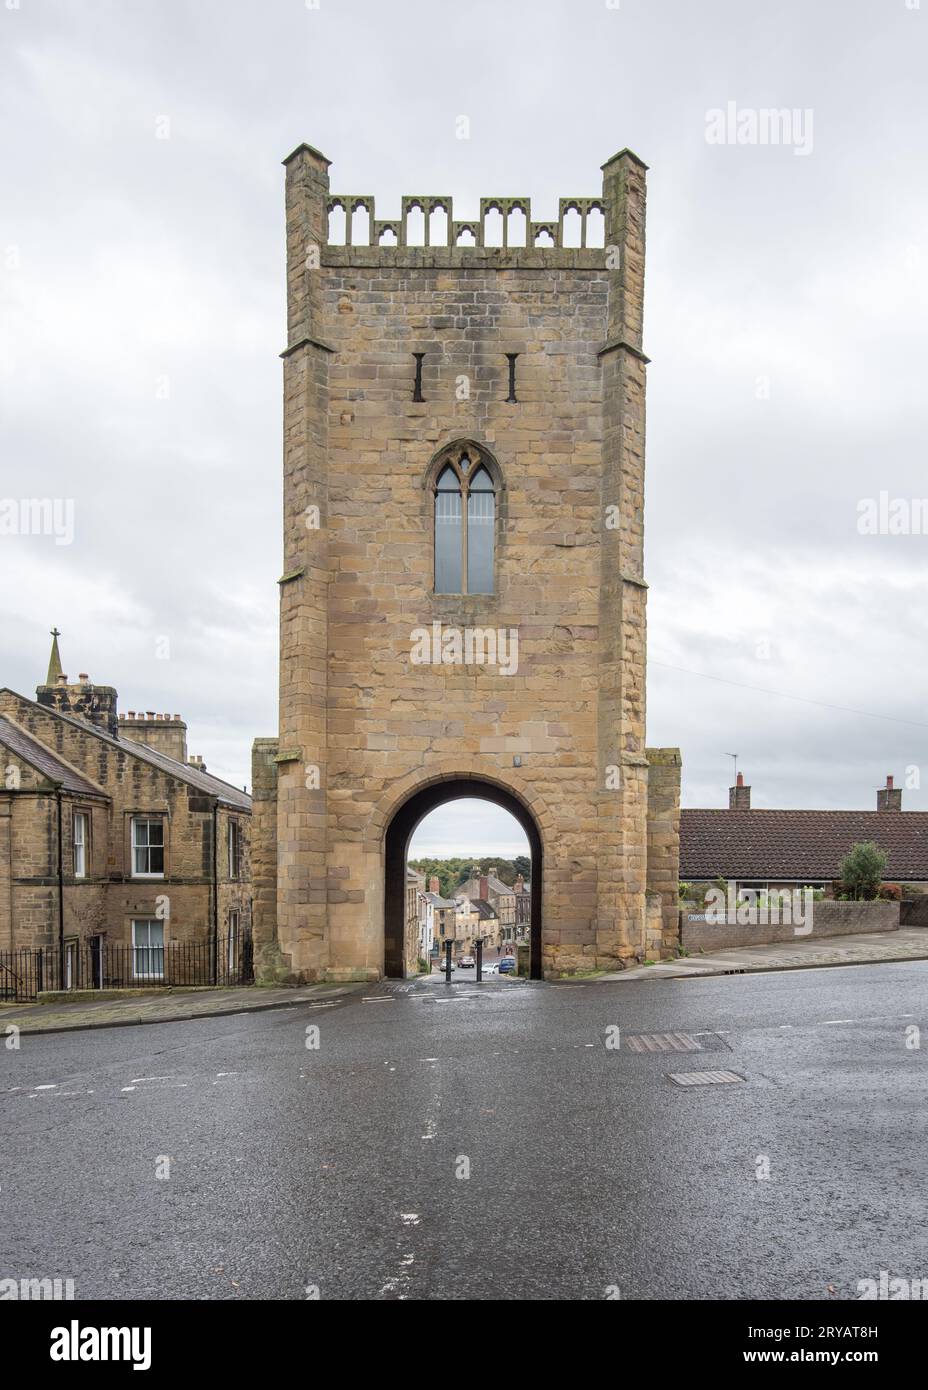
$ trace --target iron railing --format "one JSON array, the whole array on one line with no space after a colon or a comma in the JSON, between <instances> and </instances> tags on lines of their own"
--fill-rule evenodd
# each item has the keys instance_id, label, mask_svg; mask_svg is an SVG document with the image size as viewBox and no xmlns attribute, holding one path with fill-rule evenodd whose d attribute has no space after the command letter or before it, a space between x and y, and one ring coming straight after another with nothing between
<instances>
[{"instance_id":1,"label":"iron railing","mask_svg":"<svg viewBox=\"0 0 928 1390\"><path fill-rule=\"evenodd\" d=\"M139 947L126 944L103 944L91 941L65 943L63 955L58 947L34 948L0 951L0 1001L33 1002L42 991L215 985L229 987L253 983L253 952L250 932L212 942L172 942L156 947Z\"/></svg>"}]
</instances>

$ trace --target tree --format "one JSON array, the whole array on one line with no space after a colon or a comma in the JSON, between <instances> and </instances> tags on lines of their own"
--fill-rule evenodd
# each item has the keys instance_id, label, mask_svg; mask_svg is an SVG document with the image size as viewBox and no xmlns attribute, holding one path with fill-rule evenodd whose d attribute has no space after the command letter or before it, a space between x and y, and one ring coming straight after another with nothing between
<instances>
[{"instance_id":1,"label":"tree","mask_svg":"<svg viewBox=\"0 0 928 1390\"><path fill-rule=\"evenodd\" d=\"M842 861L840 867L840 874L845 897L856 900L861 899L870 900L876 898L888 861L888 855L873 842L859 842L854 844Z\"/></svg>"},{"instance_id":2,"label":"tree","mask_svg":"<svg viewBox=\"0 0 928 1390\"><path fill-rule=\"evenodd\" d=\"M531 860L526 856L516 856L512 861L512 865L516 875L521 874L526 881L530 880L531 870Z\"/></svg>"}]
</instances>

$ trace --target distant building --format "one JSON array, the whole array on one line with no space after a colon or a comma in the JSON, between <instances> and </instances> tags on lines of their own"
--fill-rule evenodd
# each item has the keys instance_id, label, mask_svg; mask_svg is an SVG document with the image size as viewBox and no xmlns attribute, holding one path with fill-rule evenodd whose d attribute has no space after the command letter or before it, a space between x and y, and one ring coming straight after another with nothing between
<instances>
[{"instance_id":1,"label":"distant building","mask_svg":"<svg viewBox=\"0 0 928 1390\"><path fill-rule=\"evenodd\" d=\"M478 914L478 929L476 935L483 940L484 947L498 947L502 942L501 925L495 909L487 899L472 899L472 906Z\"/></svg>"},{"instance_id":2,"label":"distant building","mask_svg":"<svg viewBox=\"0 0 928 1390\"><path fill-rule=\"evenodd\" d=\"M872 841L888 854L886 881L928 888L928 812L902 810L902 789L894 786L892 775L878 791L876 811L751 809L751 790L740 773L729 791L729 809L681 809L680 878L686 883L705 883L719 878L735 883L739 889L789 888L810 886L830 893L840 875L840 863L855 843Z\"/></svg>"},{"instance_id":3,"label":"distant building","mask_svg":"<svg viewBox=\"0 0 928 1390\"><path fill-rule=\"evenodd\" d=\"M419 961L423 956L420 935L420 900L425 888L425 875L407 867L406 876L406 922L404 960L404 973L407 978L419 974Z\"/></svg>"},{"instance_id":4,"label":"distant building","mask_svg":"<svg viewBox=\"0 0 928 1390\"><path fill-rule=\"evenodd\" d=\"M529 933L531 918L531 884L526 882L521 872L517 877L514 887L516 902L516 935L519 940L525 939Z\"/></svg>"},{"instance_id":5,"label":"distant building","mask_svg":"<svg viewBox=\"0 0 928 1390\"><path fill-rule=\"evenodd\" d=\"M498 920L502 938L507 941L514 941L516 937L517 915L517 896L515 888L502 882L499 878L495 867L490 867L484 875L475 864L470 878L460 885L458 892L489 903Z\"/></svg>"},{"instance_id":6,"label":"distant building","mask_svg":"<svg viewBox=\"0 0 928 1390\"><path fill-rule=\"evenodd\" d=\"M446 941L455 941L455 903L453 899L446 899L441 896L439 890L440 886L438 878L434 876L429 881L429 890L420 897L420 910L421 937L427 959L434 953L443 954Z\"/></svg>"}]
</instances>

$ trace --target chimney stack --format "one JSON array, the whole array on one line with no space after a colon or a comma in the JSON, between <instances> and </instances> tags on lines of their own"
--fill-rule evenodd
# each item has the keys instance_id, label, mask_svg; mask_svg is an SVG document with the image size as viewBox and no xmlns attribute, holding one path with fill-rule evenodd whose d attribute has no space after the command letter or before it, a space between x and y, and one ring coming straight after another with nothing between
<instances>
[{"instance_id":1,"label":"chimney stack","mask_svg":"<svg viewBox=\"0 0 928 1390\"><path fill-rule=\"evenodd\" d=\"M181 763L188 763L186 738L187 726L177 715L173 717L152 711L130 711L119 716L119 729L120 737L151 747Z\"/></svg>"},{"instance_id":2,"label":"chimney stack","mask_svg":"<svg viewBox=\"0 0 928 1390\"><path fill-rule=\"evenodd\" d=\"M887 775L885 787L877 789L877 808L879 812L889 811L902 812L902 788L894 788L892 775Z\"/></svg>"},{"instance_id":3,"label":"chimney stack","mask_svg":"<svg viewBox=\"0 0 928 1390\"><path fill-rule=\"evenodd\" d=\"M76 683L70 683L67 675L62 671L57 639L60 634L57 629L52 629L53 643L46 682L36 688L36 699L39 704L56 712L82 719L114 737L118 736L117 691L112 687L91 685L87 673L80 673Z\"/></svg>"},{"instance_id":4,"label":"chimney stack","mask_svg":"<svg viewBox=\"0 0 928 1390\"><path fill-rule=\"evenodd\" d=\"M749 811L751 807L751 787L744 785L743 774L737 773L736 784L729 789L729 809L733 811Z\"/></svg>"},{"instance_id":5,"label":"chimney stack","mask_svg":"<svg viewBox=\"0 0 928 1390\"><path fill-rule=\"evenodd\" d=\"M440 882L438 876L432 876L429 881L429 892L436 895L440 895Z\"/></svg>"},{"instance_id":6,"label":"chimney stack","mask_svg":"<svg viewBox=\"0 0 928 1390\"><path fill-rule=\"evenodd\" d=\"M478 881L479 889L478 895L481 900L486 901L488 900L488 881L486 876L480 876Z\"/></svg>"}]
</instances>

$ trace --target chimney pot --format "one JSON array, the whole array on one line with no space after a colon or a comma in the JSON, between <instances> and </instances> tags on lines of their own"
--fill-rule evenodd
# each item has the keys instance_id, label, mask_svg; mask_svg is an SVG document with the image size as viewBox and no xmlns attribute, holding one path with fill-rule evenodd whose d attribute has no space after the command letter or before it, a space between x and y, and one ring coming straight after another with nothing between
<instances>
[{"instance_id":1,"label":"chimney pot","mask_svg":"<svg viewBox=\"0 0 928 1390\"><path fill-rule=\"evenodd\" d=\"M79 680L83 683L89 683L89 677L88 673L79 673Z\"/></svg>"}]
</instances>

